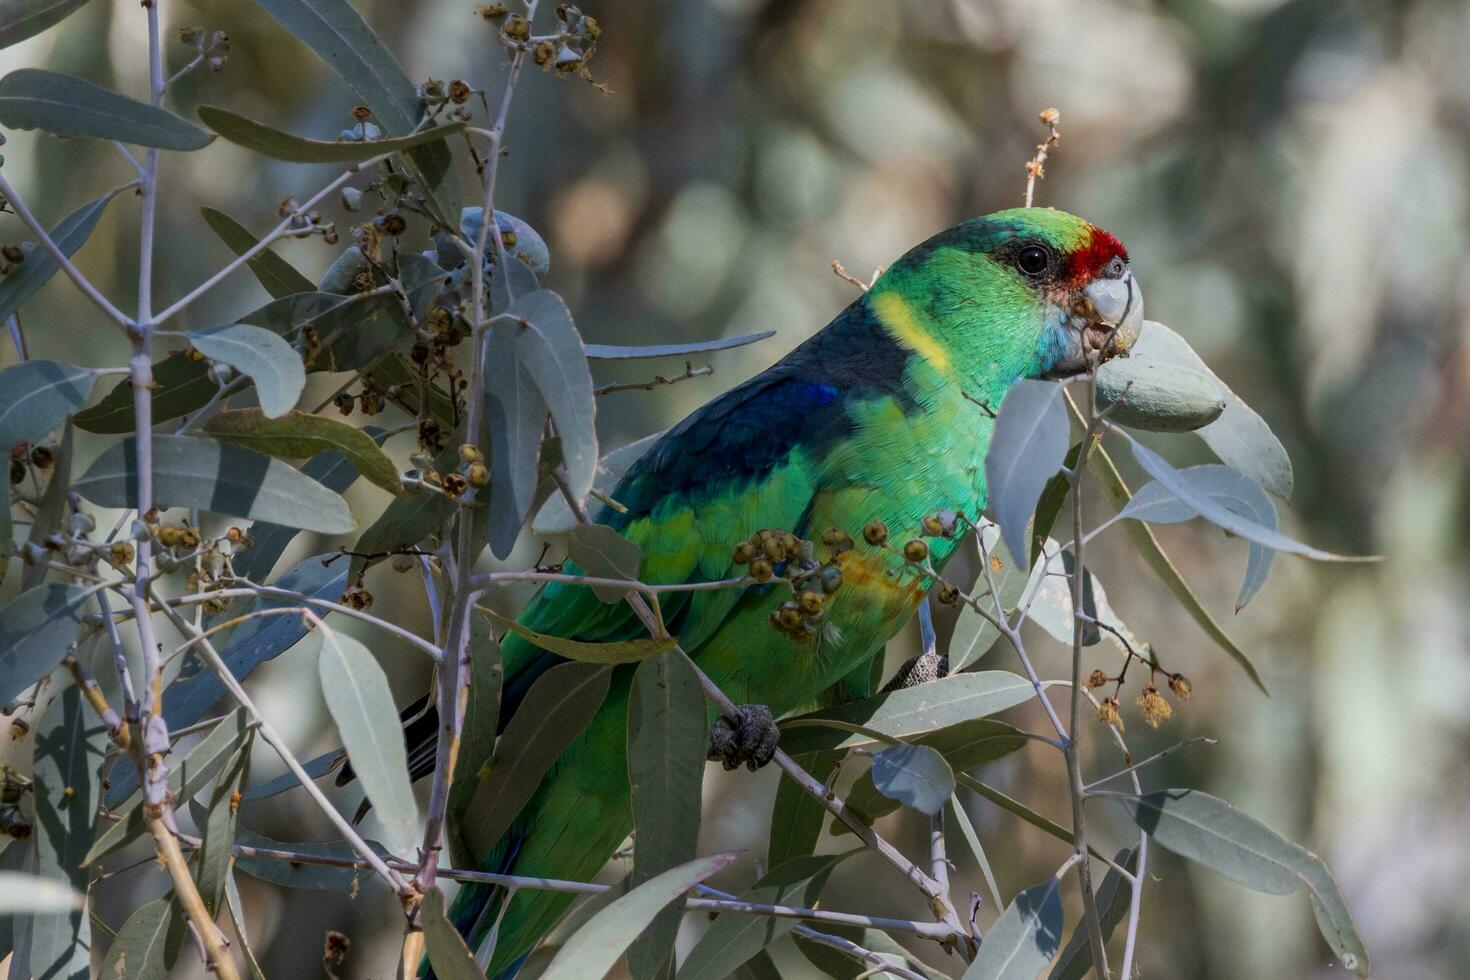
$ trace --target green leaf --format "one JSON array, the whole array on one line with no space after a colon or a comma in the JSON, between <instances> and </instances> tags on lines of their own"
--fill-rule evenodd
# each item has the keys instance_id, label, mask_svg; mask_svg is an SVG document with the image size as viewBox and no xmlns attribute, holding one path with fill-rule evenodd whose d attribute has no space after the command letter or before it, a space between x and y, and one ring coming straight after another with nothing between
<instances>
[{"instance_id":1,"label":"green leaf","mask_svg":"<svg viewBox=\"0 0 1470 980\"><path fill-rule=\"evenodd\" d=\"M955 779L953 771L942 755L931 747L904 743L887 748L874 755L870 775L876 788L887 797L930 815L938 812L955 788Z\"/></svg>"},{"instance_id":2,"label":"green leaf","mask_svg":"<svg viewBox=\"0 0 1470 980\"><path fill-rule=\"evenodd\" d=\"M1221 464L1205 464L1180 470L1179 475L1199 494L1271 531L1277 531L1278 517L1274 504L1261 486L1237 471ZM1194 509L1155 480L1144 486L1118 514L1118 519L1131 518L1152 523L1181 523L1199 516ZM1249 549L1246 573L1236 603L1236 612L1241 610L1264 584L1274 559L1274 550L1252 541Z\"/></svg>"},{"instance_id":3,"label":"green leaf","mask_svg":"<svg viewBox=\"0 0 1470 980\"><path fill-rule=\"evenodd\" d=\"M446 916L444 897L438 888L432 888L424 898L421 907L421 919L428 960L436 976L445 980L485 980L485 973L480 968L464 940Z\"/></svg>"},{"instance_id":4,"label":"green leaf","mask_svg":"<svg viewBox=\"0 0 1470 980\"><path fill-rule=\"evenodd\" d=\"M280 299L294 294L315 291L317 286L272 250L267 247L246 263L260 283L273 298ZM202 207L201 213L206 223L237 256L242 255L258 244L259 239L228 215L214 208Z\"/></svg>"},{"instance_id":5,"label":"green leaf","mask_svg":"<svg viewBox=\"0 0 1470 980\"><path fill-rule=\"evenodd\" d=\"M412 490L389 503L377 520L364 531L354 550L360 553L351 559L349 577L355 579L364 569L381 560L383 555L416 546L438 530L455 508L454 501L442 494L426 490ZM371 559L359 555L373 555Z\"/></svg>"},{"instance_id":6,"label":"green leaf","mask_svg":"<svg viewBox=\"0 0 1470 980\"><path fill-rule=\"evenodd\" d=\"M504 667L500 651L487 618L475 615L470 624L471 662L471 682L465 713L460 754L460 760L486 760L492 757L496 741ZM450 786L447 813L451 857L456 865L473 864L479 857L464 846L461 830L478 785L475 775L462 766Z\"/></svg>"},{"instance_id":7,"label":"green leaf","mask_svg":"<svg viewBox=\"0 0 1470 980\"><path fill-rule=\"evenodd\" d=\"M1037 973L1048 965L1059 947L1063 922L1059 879L1053 877L1021 892L1005 910L987 934L978 954L963 975L963 980L1035 980Z\"/></svg>"},{"instance_id":8,"label":"green leaf","mask_svg":"<svg viewBox=\"0 0 1470 980\"><path fill-rule=\"evenodd\" d=\"M1109 868L1096 893L1096 905L1099 911L1103 940L1105 946L1116 928L1126 915L1130 902L1130 889L1116 869ZM1092 957L1085 922L1078 922L1066 946L1048 976L1048 980L1083 980L1092 969ZM1131 872L1136 872L1137 848L1124 848L1115 855L1114 864Z\"/></svg>"},{"instance_id":9,"label":"green leaf","mask_svg":"<svg viewBox=\"0 0 1470 980\"><path fill-rule=\"evenodd\" d=\"M35 443L51 432L88 399L97 377L96 371L56 361L38 359L20 363L0 371L0 451L8 452L19 443Z\"/></svg>"},{"instance_id":10,"label":"green leaf","mask_svg":"<svg viewBox=\"0 0 1470 980\"><path fill-rule=\"evenodd\" d=\"M1043 816L1015 799L960 771L956 776L957 783L967 788L1033 826L1068 844L1074 844L1074 837L1068 829ZM1096 857L1096 852L1089 848Z\"/></svg>"},{"instance_id":11,"label":"green leaf","mask_svg":"<svg viewBox=\"0 0 1470 980\"><path fill-rule=\"evenodd\" d=\"M479 783L466 816L462 833L466 845L473 854L489 854L538 787L544 774L566 746L586 728L600 709L610 687L611 670L605 666L573 662L554 666L535 681L503 731L490 764L478 776Z\"/></svg>"},{"instance_id":12,"label":"green leaf","mask_svg":"<svg viewBox=\"0 0 1470 980\"><path fill-rule=\"evenodd\" d=\"M30 250L23 262L0 281L0 321L14 312L58 271L58 266L50 256L38 247ZM49 236L64 255L70 257L87 241L110 201L124 188L120 187L93 200L74 211L48 232Z\"/></svg>"},{"instance_id":13,"label":"green leaf","mask_svg":"<svg viewBox=\"0 0 1470 980\"><path fill-rule=\"evenodd\" d=\"M480 445L490 445L491 490L490 497L490 547L496 557L503 559L509 555L533 504L539 479L539 460L548 407L528 368L516 354L513 325L499 325L491 328L483 363L485 382L485 433L480 436Z\"/></svg>"},{"instance_id":14,"label":"green leaf","mask_svg":"<svg viewBox=\"0 0 1470 980\"><path fill-rule=\"evenodd\" d=\"M166 980L177 958L187 933L187 922L171 894L141 905L129 916L110 947L97 975L106 978L126 978L130 980Z\"/></svg>"},{"instance_id":15,"label":"green leaf","mask_svg":"<svg viewBox=\"0 0 1470 980\"><path fill-rule=\"evenodd\" d=\"M790 778L779 781L771 815L768 842L767 867L775 867L792 858L806 856L813 852L820 837L822 825L827 812L822 805ZM838 752L823 751L796 756L795 761L824 785L837 765Z\"/></svg>"},{"instance_id":16,"label":"green leaf","mask_svg":"<svg viewBox=\"0 0 1470 980\"><path fill-rule=\"evenodd\" d=\"M408 776L405 744L397 722L398 712L384 671L360 642L338 631L324 636L319 657L319 671L324 698L352 763L375 810L391 848L399 855L412 854L418 832L419 814Z\"/></svg>"},{"instance_id":17,"label":"green leaf","mask_svg":"<svg viewBox=\"0 0 1470 980\"><path fill-rule=\"evenodd\" d=\"M240 827L237 831L237 843L248 847L267 850L278 850L356 862L356 866L336 866L296 863L264 857L238 856L235 867L255 878L285 887L342 892L356 889L361 883L376 880L376 876L350 843L343 841L315 842L280 842ZM369 847L381 858L388 859L394 857L380 844L368 840Z\"/></svg>"},{"instance_id":18,"label":"green leaf","mask_svg":"<svg viewBox=\"0 0 1470 980\"><path fill-rule=\"evenodd\" d=\"M631 881L635 887L696 856L708 733L704 694L697 673L685 654L676 648L640 663L632 680L628 712L628 762L632 812L638 840ZM673 953L681 912L670 908L659 915L629 951L629 971L636 978L654 978Z\"/></svg>"},{"instance_id":19,"label":"green leaf","mask_svg":"<svg viewBox=\"0 0 1470 980\"><path fill-rule=\"evenodd\" d=\"M1218 419L1198 431L1199 435L1221 461L1251 478L1279 497L1290 499L1294 481L1291 461L1284 448L1263 419L1221 381L1182 337L1164 324L1146 320L1142 331L1129 356L1185 367L1206 375L1218 386L1226 401L1226 407Z\"/></svg>"},{"instance_id":20,"label":"green leaf","mask_svg":"<svg viewBox=\"0 0 1470 980\"><path fill-rule=\"evenodd\" d=\"M660 911L696 885L725 867L736 857L736 852L699 858L663 873L617 899L586 923L565 943L542 976L542 980L578 980L605 976L615 965L619 957Z\"/></svg>"},{"instance_id":21,"label":"green leaf","mask_svg":"<svg viewBox=\"0 0 1470 980\"><path fill-rule=\"evenodd\" d=\"M131 99L82 79L46 70L26 68L10 72L0 80L0 124L19 129L40 129L59 136L96 138L170 150L199 150L213 140L207 132L168 111Z\"/></svg>"},{"instance_id":22,"label":"green leaf","mask_svg":"<svg viewBox=\"0 0 1470 980\"><path fill-rule=\"evenodd\" d=\"M1168 789L1137 796L1118 794L1138 826L1162 846L1253 890L1274 894L1290 894L1306 887L1311 891L1316 919L1325 939L1346 967L1366 977L1370 969L1369 958L1334 879L1320 858L1220 799L1191 789Z\"/></svg>"},{"instance_id":23,"label":"green leaf","mask_svg":"<svg viewBox=\"0 0 1470 980\"><path fill-rule=\"evenodd\" d=\"M341 534L355 530L356 522L343 499L292 467L255 452L204 438L157 435L153 436L153 470L156 500L160 506L197 508L204 511L273 522L325 534ZM72 488L83 497L104 507L137 507L136 441L130 438L108 446Z\"/></svg>"},{"instance_id":24,"label":"green leaf","mask_svg":"<svg viewBox=\"0 0 1470 980\"><path fill-rule=\"evenodd\" d=\"M1340 562L1371 561L1378 559L1335 555L1303 544L1270 528L1240 516L1211 498L1201 493L1170 464L1161 456L1135 440L1129 443L1134 456L1141 466L1165 488L1193 508L1204 518L1225 530L1268 547L1320 561Z\"/></svg>"},{"instance_id":25,"label":"green leaf","mask_svg":"<svg viewBox=\"0 0 1470 980\"><path fill-rule=\"evenodd\" d=\"M1196 370L1139 356L1113 359L1101 366L1096 373L1096 396L1099 409L1107 412L1109 422L1147 431L1174 432L1195 431L1218 419L1227 406L1218 387L1211 378Z\"/></svg>"},{"instance_id":26,"label":"green leaf","mask_svg":"<svg viewBox=\"0 0 1470 980\"><path fill-rule=\"evenodd\" d=\"M966 810L958 797L951 797L946 806L946 814L950 822L959 828L961 838L981 869L985 882L996 908L1003 909L1005 904L1002 898L989 860Z\"/></svg>"},{"instance_id":27,"label":"green leaf","mask_svg":"<svg viewBox=\"0 0 1470 980\"><path fill-rule=\"evenodd\" d=\"M16 871L0 871L0 915L20 914L31 915L62 913L81 908L83 903L83 895L68 885L47 877Z\"/></svg>"},{"instance_id":28,"label":"green leaf","mask_svg":"<svg viewBox=\"0 0 1470 980\"><path fill-rule=\"evenodd\" d=\"M904 966L930 980L951 980L948 974L930 967L886 933L872 928L859 928L822 923L821 930L844 938L865 949L882 954L893 962ZM860 976L867 976L873 965L865 959L859 959L835 948L815 942L799 934L793 936L795 944L805 957L825 975L838 980L856 980ZM875 975L880 978L891 977L895 974L884 972Z\"/></svg>"},{"instance_id":29,"label":"green leaf","mask_svg":"<svg viewBox=\"0 0 1470 980\"><path fill-rule=\"evenodd\" d=\"M736 348L755 343L775 335L776 331L771 330L728 338L679 344L620 346L616 345L588 344L584 345L585 356L593 359L616 360L687 356Z\"/></svg>"},{"instance_id":30,"label":"green leaf","mask_svg":"<svg viewBox=\"0 0 1470 980\"><path fill-rule=\"evenodd\" d=\"M289 459L309 458L325 452L339 452L360 475L381 488L396 495L402 492L398 468L368 433L347 423L323 416L291 411L278 418L267 418L261 409L247 408L220 412L211 418L200 431L219 440L272 456Z\"/></svg>"},{"instance_id":31,"label":"green leaf","mask_svg":"<svg viewBox=\"0 0 1470 980\"><path fill-rule=\"evenodd\" d=\"M719 916L691 950L676 974L677 980L721 980L733 969L790 932L795 924L795 920L735 912L723 912ZM754 903L791 905L810 907L816 904L832 870L847 854L796 857L769 872L739 895L739 900Z\"/></svg>"},{"instance_id":32,"label":"green leaf","mask_svg":"<svg viewBox=\"0 0 1470 980\"><path fill-rule=\"evenodd\" d=\"M218 724L180 760L174 756L168 775L168 789L176 803L192 799L221 771L252 729L244 708L237 710ZM141 836L147 830L141 790L136 791L119 806L111 809L117 821L106 825L96 836L81 863L89 865L99 858Z\"/></svg>"},{"instance_id":33,"label":"green leaf","mask_svg":"<svg viewBox=\"0 0 1470 980\"><path fill-rule=\"evenodd\" d=\"M662 654L676 647L679 641L677 636L653 637L642 637L629 640L598 643L559 638L535 631L518 622L481 606L482 612L500 625L509 629L539 648L556 654L569 660L598 665L612 665L637 662Z\"/></svg>"},{"instance_id":34,"label":"green leaf","mask_svg":"<svg viewBox=\"0 0 1470 980\"><path fill-rule=\"evenodd\" d=\"M182 350L153 363L153 417L156 424L180 417L206 404L218 390L218 385L209 377L207 364L190 358ZM131 379L125 379L113 387L98 403L78 413L73 420L78 427L89 432L112 435L131 434L135 428Z\"/></svg>"},{"instance_id":35,"label":"green leaf","mask_svg":"<svg viewBox=\"0 0 1470 980\"><path fill-rule=\"evenodd\" d=\"M1029 554L1026 528L1046 484L1062 465L1069 445L1069 427L1062 397L1064 388L1057 383L1022 379L1006 394L999 409L985 463L990 510L1012 555Z\"/></svg>"},{"instance_id":36,"label":"green leaf","mask_svg":"<svg viewBox=\"0 0 1470 980\"><path fill-rule=\"evenodd\" d=\"M568 553L572 559L588 576L633 581L639 580L642 557L640 547L609 526L597 524L579 524L571 533L568 542ZM614 586L594 585L591 589L605 603L621 603L628 590Z\"/></svg>"},{"instance_id":37,"label":"green leaf","mask_svg":"<svg viewBox=\"0 0 1470 980\"><path fill-rule=\"evenodd\" d=\"M60 22L85 4L88 0L0 0L0 50L40 33Z\"/></svg>"},{"instance_id":38,"label":"green leaf","mask_svg":"<svg viewBox=\"0 0 1470 980\"><path fill-rule=\"evenodd\" d=\"M821 750L875 745L873 737L841 727L859 725L896 739L906 739L1001 711L1031 699L1036 692L1028 680L1006 671L983 671L947 677L935 682L872 697L781 721L782 745L788 753L796 754Z\"/></svg>"},{"instance_id":39,"label":"green leaf","mask_svg":"<svg viewBox=\"0 0 1470 980\"><path fill-rule=\"evenodd\" d=\"M1249 656L1238 646L1203 605L1162 549L1152 531L1146 524L1135 521L1124 522L1124 529L1142 558L1175 596L1188 614L1246 673L1263 693L1269 693ZM1104 448L1099 446L1089 455L1089 471L1114 506L1122 509L1131 497L1130 491Z\"/></svg>"},{"instance_id":40,"label":"green leaf","mask_svg":"<svg viewBox=\"0 0 1470 980\"><path fill-rule=\"evenodd\" d=\"M106 740L105 730L76 686L70 685L48 707L36 733L36 760L33 775L35 825L34 844L39 874L60 886L84 892L89 883L90 872L82 863L91 841L98 796L97 760L101 758ZM29 930L27 941L16 945L29 951L25 961L12 966L18 976L55 977L87 977L92 938L91 919L80 908L67 916L42 916L17 925Z\"/></svg>"},{"instance_id":41,"label":"green leaf","mask_svg":"<svg viewBox=\"0 0 1470 980\"><path fill-rule=\"evenodd\" d=\"M233 874L226 877L226 889L227 907L231 923L246 965L246 974L249 980L266 980L246 932L243 906Z\"/></svg>"},{"instance_id":42,"label":"green leaf","mask_svg":"<svg viewBox=\"0 0 1470 980\"><path fill-rule=\"evenodd\" d=\"M253 729L240 743L228 760L211 794L203 827L202 843L198 853L196 880L202 897L211 914L217 917L223 909L227 880L230 873L233 845L238 822L239 802L236 796L240 791L248 770L253 740Z\"/></svg>"},{"instance_id":43,"label":"green leaf","mask_svg":"<svg viewBox=\"0 0 1470 980\"><path fill-rule=\"evenodd\" d=\"M610 494L632 465L646 454L664 433L658 432L612 451L599 460L592 488L605 495ZM562 495L554 494L540 508L532 522L532 532L538 535L547 536L569 533L580 526L576 516Z\"/></svg>"},{"instance_id":44,"label":"green leaf","mask_svg":"<svg viewBox=\"0 0 1470 980\"><path fill-rule=\"evenodd\" d=\"M984 544L983 554L989 557L1001 607L1009 617L1022 598L1028 580L1027 571L1013 559L1000 537L999 528L988 521L981 524L980 539ZM951 636L948 652L951 673L961 672L985 654L1000 634L994 626L970 605L966 604L961 609ZM989 582L982 568L971 590L979 596L989 590ZM993 614L994 599L985 596L981 600Z\"/></svg>"},{"instance_id":45,"label":"green leaf","mask_svg":"<svg viewBox=\"0 0 1470 980\"><path fill-rule=\"evenodd\" d=\"M93 591L82 586L53 582L35 586L20 594L0 610L0 704L7 704L55 668L67 654L70 646L76 642L82 619L82 607Z\"/></svg>"},{"instance_id":46,"label":"green leaf","mask_svg":"<svg viewBox=\"0 0 1470 980\"><path fill-rule=\"evenodd\" d=\"M329 141L309 139L272 128L252 119L215 106L203 105L198 108L199 117L210 129L231 142L274 159L300 163L356 163L387 153L403 152L433 141L442 140L463 130L465 123L452 123L434 127L405 136L375 140L341 140Z\"/></svg>"},{"instance_id":47,"label":"green leaf","mask_svg":"<svg viewBox=\"0 0 1470 980\"><path fill-rule=\"evenodd\" d=\"M1029 740L1025 733L1007 724L987 717L964 722L913 738L913 743L937 750L954 771L964 772L996 760L1022 748ZM847 807L861 814L869 824L896 809L898 804L879 792L870 771L858 778L846 797ZM844 823L833 826L839 832L850 832Z\"/></svg>"},{"instance_id":48,"label":"green leaf","mask_svg":"<svg viewBox=\"0 0 1470 980\"><path fill-rule=\"evenodd\" d=\"M420 103L414 87L390 52L346 0L256 0L257 5L315 52L347 82L373 111L381 125L390 132L407 132L418 120Z\"/></svg>"},{"instance_id":49,"label":"green leaf","mask_svg":"<svg viewBox=\"0 0 1470 980\"><path fill-rule=\"evenodd\" d=\"M548 290L539 290L516 299L506 314L518 318L516 323L492 327L492 331L506 331L513 337L514 354L524 366L539 390L555 421L563 448L563 457L571 490L579 500L585 497L592 486L598 457L595 424L596 405L589 366L569 311L560 296Z\"/></svg>"},{"instance_id":50,"label":"green leaf","mask_svg":"<svg viewBox=\"0 0 1470 980\"><path fill-rule=\"evenodd\" d=\"M229 365L253 379L264 415L274 418L289 412L295 405L305 384L305 369L300 355L278 333L259 327L242 324L235 324L204 331L191 332L186 335L193 347L209 359Z\"/></svg>"}]
</instances>

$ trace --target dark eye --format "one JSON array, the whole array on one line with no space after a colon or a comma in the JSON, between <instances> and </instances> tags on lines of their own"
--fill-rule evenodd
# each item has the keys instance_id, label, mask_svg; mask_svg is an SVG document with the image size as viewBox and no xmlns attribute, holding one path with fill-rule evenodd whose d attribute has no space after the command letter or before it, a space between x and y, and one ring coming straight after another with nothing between
<instances>
[{"instance_id":1,"label":"dark eye","mask_svg":"<svg viewBox=\"0 0 1470 980\"><path fill-rule=\"evenodd\" d=\"M1049 255L1046 249L1038 245L1026 245L1017 254L1017 266L1024 273L1031 276L1039 276L1047 270L1049 263Z\"/></svg>"}]
</instances>

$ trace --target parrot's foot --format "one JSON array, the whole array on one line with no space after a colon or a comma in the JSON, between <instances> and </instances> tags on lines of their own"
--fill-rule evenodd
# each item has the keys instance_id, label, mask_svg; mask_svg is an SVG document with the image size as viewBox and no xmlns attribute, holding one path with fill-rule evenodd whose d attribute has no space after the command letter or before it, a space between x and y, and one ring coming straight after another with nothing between
<instances>
[{"instance_id":1,"label":"parrot's foot","mask_svg":"<svg viewBox=\"0 0 1470 980\"><path fill-rule=\"evenodd\" d=\"M896 690L909 688L945 677L949 672L949 659L932 651L926 651L905 662L890 681L882 689L882 693L888 693Z\"/></svg>"},{"instance_id":2,"label":"parrot's foot","mask_svg":"<svg viewBox=\"0 0 1470 980\"><path fill-rule=\"evenodd\" d=\"M771 761L779 745L779 731L770 709L763 705L738 705L734 716L719 716L711 728L709 758L721 760L725 771L734 770L744 763L752 772Z\"/></svg>"}]
</instances>

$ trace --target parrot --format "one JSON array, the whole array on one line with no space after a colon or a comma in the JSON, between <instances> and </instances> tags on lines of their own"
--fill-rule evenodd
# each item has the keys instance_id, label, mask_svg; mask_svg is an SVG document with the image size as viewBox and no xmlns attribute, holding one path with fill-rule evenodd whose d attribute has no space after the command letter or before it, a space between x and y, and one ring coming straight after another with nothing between
<instances>
[{"instance_id":1,"label":"parrot","mask_svg":"<svg viewBox=\"0 0 1470 980\"><path fill-rule=\"evenodd\" d=\"M1099 359L1125 353L1142 327L1142 296L1123 245L1111 234L1065 211L1029 206L967 220L929 238L900 257L830 323L764 371L699 408L656 440L608 494L622 509L604 505L593 519L618 531L642 549L641 580L649 585L737 579L751 569L752 555L736 553L761 528L810 540L833 528L856 538L833 559L841 584L827 599L819 623L793 643L793 630L771 629L791 591L773 583L661 594L662 616L695 663L740 707L736 717L717 718L711 741L727 768L768 762L777 743L773 719L806 705L867 669L916 611L935 581L906 567L901 549L875 546L860 533L876 521L900 534L917 533L927 515L950 511L977 520L987 503L985 461L1000 404L1018 379L1061 379L1084 372ZM587 728L567 745L501 842L477 858L481 869L509 874L579 880L592 879L633 830L626 756L629 690L634 664L615 668L607 698ZM468 883L455 897L449 916L474 951L497 926L488 976L512 976L573 901L573 894ZM606 604L587 587L563 582L545 584L518 618L532 631L592 643L643 636L644 628L626 603ZM502 729L533 681L562 660L511 631L503 639ZM934 537L928 557L938 572L966 537ZM460 759L458 771L475 773L486 759Z\"/></svg>"}]
</instances>

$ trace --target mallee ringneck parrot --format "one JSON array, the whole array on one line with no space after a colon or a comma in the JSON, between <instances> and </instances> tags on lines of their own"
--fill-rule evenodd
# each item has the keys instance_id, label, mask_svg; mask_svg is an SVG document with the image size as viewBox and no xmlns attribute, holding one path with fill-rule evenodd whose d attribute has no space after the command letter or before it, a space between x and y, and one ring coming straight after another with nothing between
<instances>
[{"instance_id":1,"label":"mallee ringneck parrot","mask_svg":"<svg viewBox=\"0 0 1470 980\"><path fill-rule=\"evenodd\" d=\"M776 716L802 707L868 663L914 614L932 581L901 570L901 557L863 543L861 529L876 518L905 538L917 532L925 516L949 509L975 518L986 505L985 458L994 424L993 413L1017 379L1066 376L1084 370L1089 353L1130 344L1142 324L1142 299L1123 246L1111 235L1074 215L1029 207L966 221L909 250L834 320L767 370L700 408L662 436L610 493L627 511L604 508L597 519L641 546L643 582L670 584L741 576L733 549L761 528L781 528L815 541L827 527L847 530L858 542L838 558L843 579L811 641L799 645L770 627L771 614L791 593L775 584L662 595L664 620L699 666L736 702L768 706ZM510 831L479 865L503 873L590 881L633 829L626 758L629 665L615 670L609 695L589 727L564 751ZM529 603L520 620L536 632L588 641L611 641L645 634L626 604L604 604L587 587L550 583ZM570 905L572 894L520 889L504 913L488 975L511 972ZM505 674L501 727L536 677L560 661L512 633L502 640ZM452 917L475 950L500 914L503 890L466 885L454 903ZM932 562L941 569L963 537L931 539ZM457 771L474 774L486 760L464 758Z\"/></svg>"}]
</instances>

